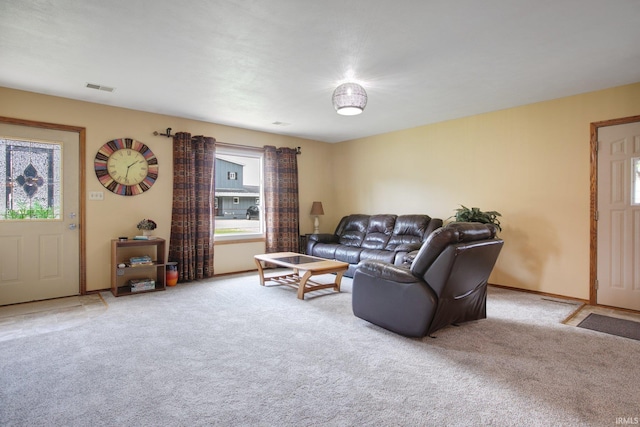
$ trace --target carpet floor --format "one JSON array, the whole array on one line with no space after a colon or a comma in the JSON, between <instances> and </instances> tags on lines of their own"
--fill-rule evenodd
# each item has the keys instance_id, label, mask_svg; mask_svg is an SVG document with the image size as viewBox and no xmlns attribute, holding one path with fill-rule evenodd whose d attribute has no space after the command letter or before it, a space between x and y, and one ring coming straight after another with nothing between
<instances>
[{"instance_id":1,"label":"carpet floor","mask_svg":"<svg viewBox=\"0 0 640 427\"><path fill-rule=\"evenodd\" d=\"M16 337L0 342L0 426L476 426L592 426L615 425L617 420L640 416L640 371L638 367L639 342L561 323L578 308L574 304L545 299L538 295L489 287L487 319L441 329L433 338L411 339L396 335L357 318L351 312L351 280L344 279L341 293L319 292L299 301L290 287L262 287L254 273L212 279L159 292L116 298L106 292L101 294L108 308L85 322L35 335Z\"/></svg>"},{"instance_id":2,"label":"carpet floor","mask_svg":"<svg viewBox=\"0 0 640 427\"><path fill-rule=\"evenodd\" d=\"M92 295L76 296L0 307L0 342L66 329L86 322L93 318L102 314L107 310L107 306L100 294L90 294Z\"/></svg>"}]
</instances>

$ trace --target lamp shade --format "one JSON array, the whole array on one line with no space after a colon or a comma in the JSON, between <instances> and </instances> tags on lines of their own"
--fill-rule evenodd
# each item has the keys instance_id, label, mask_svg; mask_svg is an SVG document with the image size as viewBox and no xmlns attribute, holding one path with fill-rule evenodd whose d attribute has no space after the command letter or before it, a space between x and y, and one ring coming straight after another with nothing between
<instances>
[{"instance_id":1,"label":"lamp shade","mask_svg":"<svg viewBox=\"0 0 640 427\"><path fill-rule=\"evenodd\" d=\"M337 87L334 92L332 98L334 107L339 115L356 115L362 113L367 103L367 94L364 88L360 85L356 83L344 83Z\"/></svg>"},{"instance_id":2,"label":"lamp shade","mask_svg":"<svg viewBox=\"0 0 640 427\"><path fill-rule=\"evenodd\" d=\"M314 201L312 205L311 211L310 214L313 215L324 215L323 207L321 202L317 201Z\"/></svg>"}]
</instances>

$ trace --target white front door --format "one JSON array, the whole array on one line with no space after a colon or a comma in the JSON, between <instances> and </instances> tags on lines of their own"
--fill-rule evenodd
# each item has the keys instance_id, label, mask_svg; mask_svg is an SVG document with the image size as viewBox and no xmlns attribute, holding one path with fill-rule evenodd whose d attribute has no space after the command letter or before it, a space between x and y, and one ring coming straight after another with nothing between
<instances>
[{"instance_id":1,"label":"white front door","mask_svg":"<svg viewBox=\"0 0 640 427\"><path fill-rule=\"evenodd\" d=\"M0 176L6 183L0 187L0 305L47 299L80 294L80 289L79 174L80 145L78 132L57 130L4 123L0 123Z\"/></svg>"},{"instance_id":2,"label":"white front door","mask_svg":"<svg viewBox=\"0 0 640 427\"><path fill-rule=\"evenodd\" d=\"M598 187L597 208L598 212L597 235L597 304L636 310L640 310L640 122L603 127L598 128Z\"/></svg>"}]
</instances>

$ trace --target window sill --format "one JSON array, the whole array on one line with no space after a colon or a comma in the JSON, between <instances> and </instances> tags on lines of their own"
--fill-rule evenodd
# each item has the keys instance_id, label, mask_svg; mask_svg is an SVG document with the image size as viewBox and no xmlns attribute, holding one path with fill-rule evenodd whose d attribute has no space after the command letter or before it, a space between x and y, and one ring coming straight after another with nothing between
<instances>
[{"instance_id":1,"label":"window sill","mask_svg":"<svg viewBox=\"0 0 640 427\"><path fill-rule=\"evenodd\" d=\"M265 242L266 240L264 235L260 234L254 234L250 235L246 235L242 236L237 235L231 236L214 236L214 245L240 244L245 243Z\"/></svg>"}]
</instances>

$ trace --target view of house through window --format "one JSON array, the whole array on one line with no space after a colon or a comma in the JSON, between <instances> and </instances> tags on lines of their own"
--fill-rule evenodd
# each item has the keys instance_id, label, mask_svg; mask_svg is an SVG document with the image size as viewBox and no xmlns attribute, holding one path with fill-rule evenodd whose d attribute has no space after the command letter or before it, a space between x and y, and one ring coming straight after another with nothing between
<instances>
[{"instance_id":1,"label":"view of house through window","mask_svg":"<svg viewBox=\"0 0 640 427\"><path fill-rule=\"evenodd\" d=\"M262 198L262 152L250 150L244 151L240 149L227 149L222 147L216 148L215 171L215 196L214 200L215 216L215 239L254 237L263 233L263 217L260 202Z\"/></svg>"}]
</instances>

